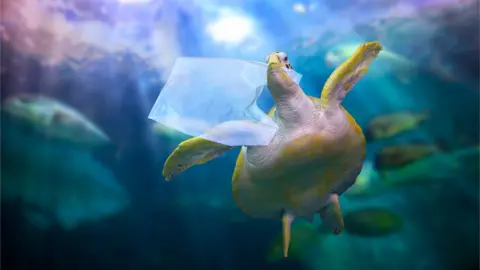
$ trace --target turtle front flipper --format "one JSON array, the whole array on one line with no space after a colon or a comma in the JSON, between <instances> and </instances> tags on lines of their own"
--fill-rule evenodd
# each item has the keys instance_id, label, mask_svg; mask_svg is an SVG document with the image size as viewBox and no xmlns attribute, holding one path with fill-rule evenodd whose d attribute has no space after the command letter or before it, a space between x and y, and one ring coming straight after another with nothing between
<instances>
[{"instance_id":1,"label":"turtle front flipper","mask_svg":"<svg viewBox=\"0 0 480 270\"><path fill-rule=\"evenodd\" d=\"M369 42L362 45L354 52L352 56L335 69L333 73L330 76L325 84L321 94L321 101L322 107L327 107L333 102L338 104L343 100L345 96L363 76L368 70L368 68L371 63L378 55L382 49L381 43L375 42Z\"/></svg>"},{"instance_id":2,"label":"turtle front flipper","mask_svg":"<svg viewBox=\"0 0 480 270\"><path fill-rule=\"evenodd\" d=\"M164 177L168 180L186 170L192 166L198 164L203 164L219 156L237 146L261 146L268 145L275 135L278 129L275 123L269 117L262 122L256 123L245 120L227 121L213 127L200 136L189 139L179 144L178 146L169 157L165 163L163 171Z\"/></svg>"},{"instance_id":3,"label":"turtle front flipper","mask_svg":"<svg viewBox=\"0 0 480 270\"><path fill-rule=\"evenodd\" d=\"M164 165L163 171L163 175L167 181L171 180L175 176L183 172L194 165L205 163L219 156L233 148L234 147L217 143L199 137L195 137L182 142L178 146L167 159Z\"/></svg>"},{"instance_id":4,"label":"turtle front flipper","mask_svg":"<svg viewBox=\"0 0 480 270\"><path fill-rule=\"evenodd\" d=\"M338 195L336 194L331 194L328 199L326 204L319 212L323 222L332 230L333 234L338 235L343 231L344 227L344 222L341 213L341 209L339 204Z\"/></svg>"}]
</instances>

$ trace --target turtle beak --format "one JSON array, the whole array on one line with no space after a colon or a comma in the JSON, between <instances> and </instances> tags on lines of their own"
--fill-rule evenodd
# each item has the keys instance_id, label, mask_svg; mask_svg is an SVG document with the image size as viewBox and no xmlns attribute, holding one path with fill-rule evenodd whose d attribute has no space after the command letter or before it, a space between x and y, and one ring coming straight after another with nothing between
<instances>
[{"instance_id":1,"label":"turtle beak","mask_svg":"<svg viewBox=\"0 0 480 270\"><path fill-rule=\"evenodd\" d=\"M274 53L270 54L267 58L267 61L266 61L268 65L275 64L281 64L281 62L278 56Z\"/></svg>"}]
</instances>

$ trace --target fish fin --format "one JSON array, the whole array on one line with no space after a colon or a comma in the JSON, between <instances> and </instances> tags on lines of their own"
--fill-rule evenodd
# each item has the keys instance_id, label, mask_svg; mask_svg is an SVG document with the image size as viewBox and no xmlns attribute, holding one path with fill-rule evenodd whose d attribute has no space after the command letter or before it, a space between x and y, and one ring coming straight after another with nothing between
<instances>
[{"instance_id":1,"label":"fish fin","mask_svg":"<svg viewBox=\"0 0 480 270\"><path fill-rule=\"evenodd\" d=\"M290 244L291 238L291 225L295 218L296 217L289 213L284 213L282 217L283 245L283 255L286 259L288 256L288 252Z\"/></svg>"},{"instance_id":2,"label":"fish fin","mask_svg":"<svg viewBox=\"0 0 480 270\"><path fill-rule=\"evenodd\" d=\"M217 157L230 150L235 147L217 143L199 137L195 137L182 142L178 146L167 159L164 165L163 171L163 175L167 181L172 179L175 176L183 172L193 166L203 164Z\"/></svg>"},{"instance_id":3,"label":"fish fin","mask_svg":"<svg viewBox=\"0 0 480 270\"><path fill-rule=\"evenodd\" d=\"M333 233L333 234L338 235L343 231L344 227L344 222L341 214L341 210L338 198L339 198L338 194L331 194L328 199L326 204L319 212L322 219L322 222L329 226Z\"/></svg>"}]
</instances>

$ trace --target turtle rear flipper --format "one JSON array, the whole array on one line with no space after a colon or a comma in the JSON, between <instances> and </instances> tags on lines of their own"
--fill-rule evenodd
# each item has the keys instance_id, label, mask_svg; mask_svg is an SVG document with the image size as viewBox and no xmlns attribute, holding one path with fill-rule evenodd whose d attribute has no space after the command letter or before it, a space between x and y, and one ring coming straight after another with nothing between
<instances>
[{"instance_id":1,"label":"turtle rear flipper","mask_svg":"<svg viewBox=\"0 0 480 270\"><path fill-rule=\"evenodd\" d=\"M331 194L328 199L326 204L319 212L323 222L332 230L333 234L338 235L343 231L344 227L344 222L341 213L341 209L339 204L338 195L336 194Z\"/></svg>"},{"instance_id":2,"label":"turtle rear flipper","mask_svg":"<svg viewBox=\"0 0 480 270\"><path fill-rule=\"evenodd\" d=\"M291 225L295 218L295 216L287 212L285 212L282 216L282 221L283 241L283 254L285 258L287 258L290 245L291 237Z\"/></svg>"},{"instance_id":3,"label":"turtle rear flipper","mask_svg":"<svg viewBox=\"0 0 480 270\"><path fill-rule=\"evenodd\" d=\"M175 176L183 172L194 165L197 165L205 163L219 156L233 148L233 146L224 145L198 137L195 137L182 142L178 146L167 159L164 165L163 171L163 175L167 181L172 179Z\"/></svg>"}]
</instances>

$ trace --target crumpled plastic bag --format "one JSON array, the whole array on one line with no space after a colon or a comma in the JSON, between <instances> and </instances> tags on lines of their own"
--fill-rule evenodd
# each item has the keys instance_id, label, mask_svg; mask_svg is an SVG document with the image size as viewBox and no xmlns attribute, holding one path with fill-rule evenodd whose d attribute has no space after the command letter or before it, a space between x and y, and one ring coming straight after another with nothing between
<instances>
[{"instance_id":1,"label":"crumpled plastic bag","mask_svg":"<svg viewBox=\"0 0 480 270\"><path fill-rule=\"evenodd\" d=\"M161 124L191 136L197 136L212 141L230 146L253 145L268 145L278 130L277 124L258 107L257 100L266 86L267 64L261 62L222 58L187 58L183 57L177 59L170 76L160 93L148 117ZM284 69L296 83L300 82L302 75L290 69Z\"/></svg>"}]
</instances>

